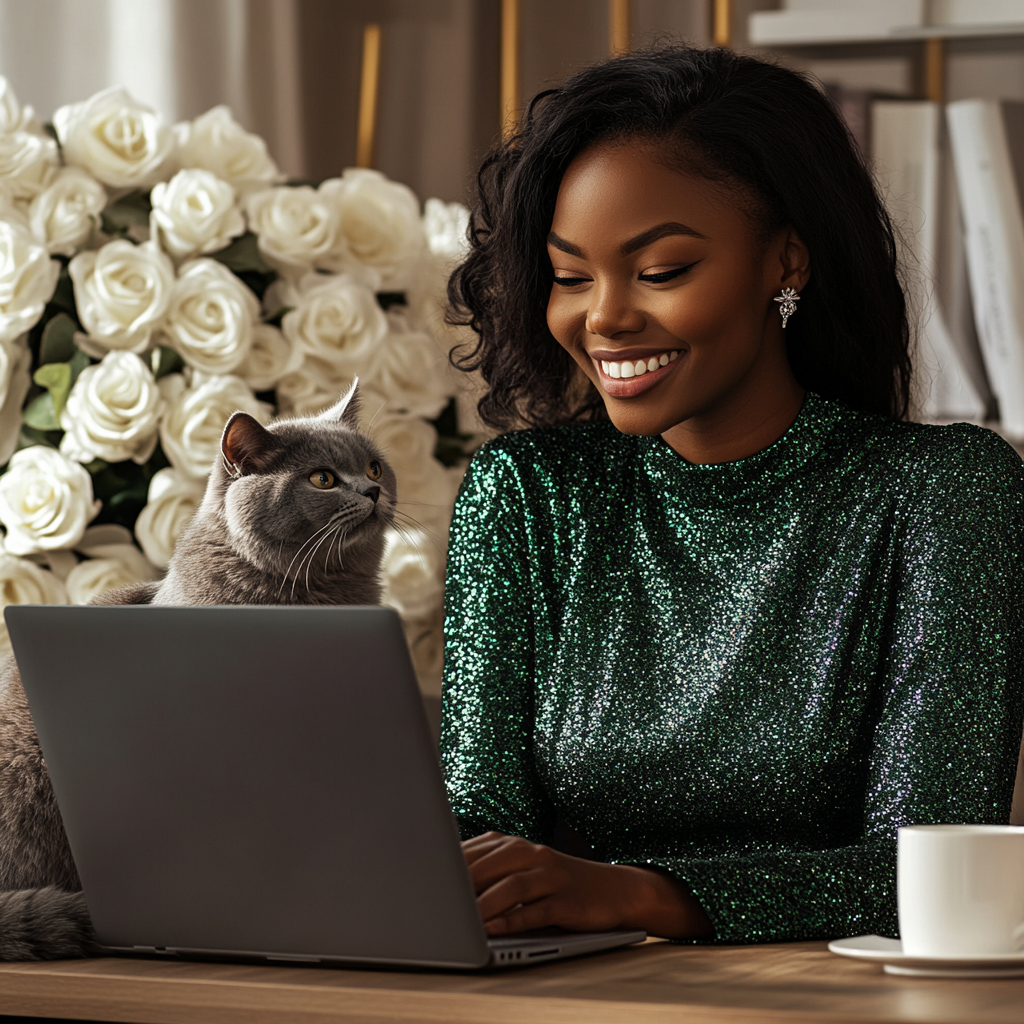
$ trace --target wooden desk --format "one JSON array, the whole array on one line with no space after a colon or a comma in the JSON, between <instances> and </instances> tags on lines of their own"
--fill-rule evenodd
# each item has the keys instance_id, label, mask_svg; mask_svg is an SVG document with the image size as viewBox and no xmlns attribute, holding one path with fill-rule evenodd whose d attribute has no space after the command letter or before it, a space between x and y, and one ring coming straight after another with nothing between
<instances>
[{"instance_id":1,"label":"wooden desk","mask_svg":"<svg viewBox=\"0 0 1024 1024\"><path fill-rule=\"evenodd\" d=\"M860 1024L864 1022L940 1022L944 1024L982 1024L1024 1021L1024 979L964 981L889 977L877 967L829 955L823 943L705 948L650 942L644 946L578 960L483 975L343 970L300 966L249 966L114 959L0 965L0 1014L59 1017L151 1024L320 1024L343 1022L363 1024L575 1024L661 1024L666 1021L693 1024Z\"/></svg>"}]
</instances>

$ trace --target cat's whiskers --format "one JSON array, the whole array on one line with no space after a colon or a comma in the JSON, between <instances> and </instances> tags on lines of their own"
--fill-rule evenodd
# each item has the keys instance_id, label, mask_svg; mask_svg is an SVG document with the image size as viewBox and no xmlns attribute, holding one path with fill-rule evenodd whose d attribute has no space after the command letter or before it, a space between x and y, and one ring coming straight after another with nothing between
<instances>
[{"instance_id":1,"label":"cat's whiskers","mask_svg":"<svg viewBox=\"0 0 1024 1024\"><path fill-rule=\"evenodd\" d=\"M306 561L305 578L307 593L311 591L309 580L309 573L317 552L325 541L333 541L333 530L325 533L316 546L311 551ZM341 530L342 524L338 524L334 530Z\"/></svg>"},{"instance_id":2,"label":"cat's whiskers","mask_svg":"<svg viewBox=\"0 0 1024 1024\"><path fill-rule=\"evenodd\" d=\"M277 596L280 598L292 567L303 552L307 545L313 542L318 538L319 534L328 529L331 524L330 519L329 522L317 530L303 543L293 557L285 571ZM291 596L294 600L294 592L295 580L293 580ZM301 562L299 571L301 573Z\"/></svg>"},{"instance_id":3,"label":"cat's whiskers","mask_svg":"<svg viewBox=\"0 0 1024 1024\"><path fill-rule=\"evenodd\" d=\"M299 564L292 587L292 599L294 599L294 590L299 578L304 576L307 593L311 591L309 576L316 554L325 541L329 541L328 555L325 561L325 571L329 560L330 546L336 533L343 538L348 532L344 529L351 521L357 517L358 509L351 507L343 509L331 516L318 533L326 531L314 547L310 550Z\"/></svg>"},{"instance_id":4,"label":"cat's whiskers","mask_svg":"<svg viewBox=\"0 0 1024 1024\"><path fill-rule=\"evenodd\" d=\"M434 547L438 554L444 557L444 550L439 544L433 532L409 514L396 508L394 511L395 520L391 523L394 529L401 531L398 518L400 516L419 529L427 538ZM414 538L407 533L403 533L409 540L415 542Z\"/></svg>"}]
</instances>

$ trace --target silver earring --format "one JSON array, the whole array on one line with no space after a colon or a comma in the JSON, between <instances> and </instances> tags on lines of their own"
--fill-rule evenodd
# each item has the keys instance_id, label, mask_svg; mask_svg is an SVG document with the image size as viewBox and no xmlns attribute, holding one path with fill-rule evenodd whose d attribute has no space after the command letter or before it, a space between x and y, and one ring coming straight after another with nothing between
<instances>
[{"instance_id":1,"label":"silver earring","mask_svg":"<svg viewBox=\"0 0 1024 1024\"><path fill-rule=\"evenodd\" d=\"M774 301L780 304L780 312L782 319L782 327L785 328L789 317L796 311L796 302L801 298L795 288L787 287L782 290L780 295L775 297Z\"/></svg>"}]
</instances>

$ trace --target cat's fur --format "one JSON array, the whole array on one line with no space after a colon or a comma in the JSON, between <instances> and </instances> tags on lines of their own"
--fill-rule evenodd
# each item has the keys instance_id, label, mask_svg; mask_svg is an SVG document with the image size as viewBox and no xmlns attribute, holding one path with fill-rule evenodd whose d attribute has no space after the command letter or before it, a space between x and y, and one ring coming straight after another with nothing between
<instances>
[{"instance_id":1,"label":"cat's fur","mask_svg":"<svg viewBox=\"0 0 1024 1024\"><path fill-rule=\"evenodd\" d=\"M278 421L266 429L246 414L236 413L225 428L221 446L223 461L213 468L203 502L179 542L164 580L122 588L102 596L97 604L378 604L385 528L394 520L396 476L371 441L355 429L358 401L355 385L335 407L315 419ZM96 949L91 923L15 661L9 656L0 666L0 960L39 960L91 955ZM312 485L309 475L326 468L336 477L338 485L321 491ZM379 479L371 480L366 471L374 459L381 469Z\"/></svg>"}]
</instances>

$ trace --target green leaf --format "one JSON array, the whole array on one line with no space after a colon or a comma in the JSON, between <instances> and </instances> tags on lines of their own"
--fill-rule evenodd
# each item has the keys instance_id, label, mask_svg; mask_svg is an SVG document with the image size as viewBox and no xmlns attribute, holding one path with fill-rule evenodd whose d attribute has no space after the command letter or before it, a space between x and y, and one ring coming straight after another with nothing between
<instances>
[{"instance_id":1,"label":"green leaf","mask_svg":"<svg viewBox=\"0 0 1024 1024\"><path fill-rule=\"evenodd\" d=\"M133 227L148 226L150 214L152 209L148 192L136 188L106 208L102 214L103 228L108 234L125 235Z\"/></svg>"},{"instance_id":2,"label":"green leaf","mask_svg":"<svg viewBox=\"0 0 1024 1024\"><path fill-rule=\"evenodd\" d=\"M259 250L257 242L257 237L252 231L247 231L222 250L210 254L210 258L217 260L229 269L237 273L249 271L254 271L262 274L271 273L272 269L266 262Z\"/></svg>"},{"instance_id":3,"label":"green leaf","mask_svg":"<svg viewBox=\"0 0 1024 1024\"><path fill-rule=\"evenodd\" d=\"M269 316L265 317L263 322L270 325L280 328L283 320L284 316L294 308L286 305L280 307Z\"/></svg>"},{"instance_id":4,"label":"green leaf","mask_svg":"<svg viewBox=\"0 0 1024 1024\"><path fill-rule=\"evenodd\" d=\"M19 434L18 445L19 449L32 446L41 445L53 448L59 447L44 431L38 430L27 425L23 425Z\"/></svg>"},{"instance_id":5,"label":"green leaf","mask_svg":"<svg viewBox=\"0 0 1024 1024\"><path fill-rule=\"evenodd\" d=\"M52 394L48 391L30 403L23 413L23 422L29 427L42 431L59 430L59 423L54 406Z\"/></svg>"},{"instance_id":6,"label":"green leaf","mask_svg":"<svg viewBox=\"0 0 1024 1024\"><path fill-rule=\"evenodd\" d=\"M71 358L69 363L71 370L71 385L73 385L82 371L90 365L91 361L88 355L84 352L76 347L75 351Z\"/></svg>"},{"instance_id":7,"label":"green leaf","mask_svg":"<svg viewBox=\"0 0 1024 1024\"><path fill-rule=\"evenodd\" d=\"M69 361L77 350L72 339L77 328L75 322L67 313L61 312L48 321L43 331L42 335L39 360L40 364L61 363Z\"/></svg>"},{"instance_id":8,"label":"green leaf","mask_svg":"<svg viewBox=\"0 0 1024 1024\"><path fill-rule=\"evenodd\" d=\"M67 266L63 265L60 272L57 285L48 307L68 313L72 317L77 315L75 303L73 284Z\"/></svg>"},{"instance_id":9,"label":"green leaf","mask_svg":"<svg viewBox=\"0 0 1024 1024\"><path fill-rule=\"evenodd\" d=\"M52 400L52 406L55 418L58 423L71 388L72 380L72 368L69 362L49 363L38 368L33 376L34 383L47 389Z\"/></svg>"},{"instance_id":10,"label":"green leaf","mask_svg":"<svg viewBox=\"0 0 1024 1024\"><path fill-rule=\"evenodd\" d=\"M185 363L177 351L167 346L161 346L152 352L151 365L155 378L158 380L167 375L181 370Z\"/></svg>"}]
</instances>

